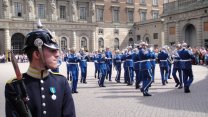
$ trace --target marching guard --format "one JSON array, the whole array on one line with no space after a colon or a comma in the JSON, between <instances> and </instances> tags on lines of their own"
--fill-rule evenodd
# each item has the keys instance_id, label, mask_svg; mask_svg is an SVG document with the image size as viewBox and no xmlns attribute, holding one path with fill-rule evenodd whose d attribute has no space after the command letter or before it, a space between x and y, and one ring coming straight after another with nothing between
<instances>
[{"instance_id":1,"label":"marching guard","mask_svg":"<svg viewBox=\"0 0 208 117\"><path fill-rule=\"evenodd\" d=\"M187 45L188 44L184 43L182 45L182 49L183 50L179 51L179 55L181 59L180 62L181 60L181 66L183 73L184 88L184 92L186 93L190 93L190 88L189 90L191 83L192 85L193 80L193 76L192 65L192 59L194 59L193 53L189 50L187 49Z\"/></svg>"},{"instance_id":2,"label":"marching guard","mask_svg":"<svg viewBox=\"0 0 208 117\"><path fill-rule=\"evenodd\" d=\"M182 74L181 65L180 59L179 52L181 48L181 44L177 44L176 47L176 48L173 52L172 59L173 57L173 68L172 75L176 84L175 87L178 87L180 90L183 86ZM177 76L176 72L177 73L178 71L178 77ZM177 78L179 77L179 79Z\"/></svg>"},{"instance_id":3,"label":"marching guard","mask_svg":"<svg viewBox=\"0 0 208 117\"><path fill-rule=\"evenodd\" d=\"M139 66L140 64L140 72L142 76L142 80L143 84L141 90L143 92L143 96L150 96L152 95L147 92L150 90L148 90L152 82L151 79L152 75L151 77L151 64L149 58L150 60L150 53L148 49L147 48L148 44L147 46L147 43L143 42L141 42L142 49L139 51L140 61L141 59Z\"/></svg>"},{"instance_id":4,"label":"marching guard","mask_svg":"<svg viewBox=\"0 0 208 117\"><path fill-rule=\"evenodd\" d=\"M125 71L126 69L125 74L127 77L127 85L133 85L133 63L132 50L132 46L129 46L128 48L128 52L126 53L124 57L125 57L125 63L126 68Z\"/></svg>"},{"instance_id":5,"label":"marching guard","mask_svg":"<svg viewBox=\"0 0 208 117\"><path fill-rule=\"evenodd\" d=\"M105 51L106 61L107 72L106 79L110 78L109 79L109 81L113 81L111 80L112 70L112 52L111 52L109 47L106 47L106 53Z\"/></svg>"},{"instance_id":6,"label":"marching guard","mask_svg":"<svg viewBox=\"0 0 208 117\"><path fill-rule=\"evenodd\" d=\"M81 71L81 77L80 81L81 83L85 83L86 85L87 81L86 83L87 71L87 60L89 59L85 51L84 52L84 48L81 48L80 53L80 59L79 64Z\"/></svg>"},{"instance_id":7,"label":"marching guard","mask_svg":"<svg viewBox=\"0 0 208 117\"><path fill-rule=\"evenodd\" d=\"M133 55L134 66L134 70L136 75L135 82L135 88L138 89L140 88L140 84L142 80L141 77L142 79L140 69L140 65L141 59L139 55L139 51L142 49L140 44L138 45L137 46L138 50L136 51L134 57Z\"/></svg>"},{"instance_id":8,"label":"marching guard","mask_svg":"<svg viewBox=\"0 0 208 117\"><path fill-rule=\"evenodd\" d=\"M121 65L122 57L119 50L117 49L115 52L115 54L113 60L113 64L116 71L117 72L116 75L115 81L118 83L122 83L120 81L121 69Z\"/></svg>"},{"instance_id":9,"label":"marching guard","mask_svg":"<svg viewBox=\"0 0 208 117\"><path fill-rule=\"evenodd\" d=\"M103 54L101 49L99 49L98 52L97 58L98 66L99 74L99 78L98 85L101 87L107 87L104 85L104 81L107 73L106 61L106 58L104 52Z\"/></svg>"},{"instance_id":10,"label":"marching guard","mask_svg":"<svg viewBox=\"0 0 208 117\"><path fill-rule=\"evenodd\" d=\"M72 76L72 93L78 93L77 88L78 79L79 71L78 63L80 60L76 54L75 52L76 52L75 48L71 48L70 53L67 59L67 61L69 65L69 69Z\"/></svg>"},{"instance_id":11,"label":"marching guard","mask_svg":"<svg viewBox=\"0 0 208 117\"><path fill-rule=\"evenodd\" d=\"M169 73L168 70L169 72L169 65L168 60L169 56L168 58L168 53L166 52L166 48L164 47L162 47L162 49L160 53L159 52L158 57L159 63L161 76L162 84L165 85L167 84L165 83L169 83L167 81Z\"/></svg>"}]
</instances>

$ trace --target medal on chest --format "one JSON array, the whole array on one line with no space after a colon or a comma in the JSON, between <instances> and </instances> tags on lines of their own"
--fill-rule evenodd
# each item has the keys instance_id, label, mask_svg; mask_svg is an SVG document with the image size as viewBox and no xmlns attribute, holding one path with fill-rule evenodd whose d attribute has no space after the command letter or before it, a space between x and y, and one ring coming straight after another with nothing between
<instances>
[{"instance_id":1,"label":"medal on chest","mask_svg":"<svg viewBox=\"0 0 208 117\"><path fill-rule=\"evenodd\" d=\"M51 100L56 100L56 98L57 98L55 94L56 92L56 91L55 87L50 87L50 93L52 94L51 98L53 99Z\"/></svg>"}]
</instances>

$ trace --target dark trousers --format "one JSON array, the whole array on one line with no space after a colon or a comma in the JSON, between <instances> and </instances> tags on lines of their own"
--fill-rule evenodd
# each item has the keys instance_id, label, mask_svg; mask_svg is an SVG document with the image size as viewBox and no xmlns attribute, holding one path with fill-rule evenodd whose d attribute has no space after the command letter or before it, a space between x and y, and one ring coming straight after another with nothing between
<instances>
[{"instance_id":1,"label":"dark trousers","mask_svg":"<svg viewBox=\"0 0 208 117\"><path fill-rule=\"evenodd\" d=\"M107 76L105 76L109 78L109 80L111 80L112 70L112 64L106 64L107 68Z\"/></svg>"},{"instance_id":2,"label":"dark trousers","mask_svg":"<svg viewBox=\"0 0 208 117\"><path fill-rule=\"evenodd\" d=\"M144 70L140 70L142 71L140 72L142 76L142 80L143 82L142 88L144 92L148 92L149 87L151 84L152 83L151 78L151 71L148 69Z\"/></svg>"},{"instance_id":3,"label":"dark trousers","mask_svg":"<svg viewBox=\"0 0 208 117\"><path fill-rule=\"evenodd\" d=\"M118 82L120 82L121 69L121 66L115 66L115 69L117 73L116 76L115 80Z\"/></svg>"},{"instance_id":4,"label":"dark trousers","mask_svg":"<svg viewBox=\"0 0 208 117\"><path fill-rule=\"evenodd\" d=\"M106 69L101 69L103 68L99 69L99 81L98 82L99 86L104 86L104 82L106 75L106 71L107 73Z\"/></svg>"},{"instance_id":5,"label":"dark trousers","mask_svg":"<svg viewBox=\"0 0 208 117\"><path fill-rule=\"evenodd\" d=\"M86 82L87 72L87 67L81 67L81 82Z\"/></svg>"},{"instance_id":6,"label":"dark trousers","mask_svg":"<svg viewBox=\"0 0 208 117\"><path fill-rule=\"evenodd\" d=\"M134 83L138 86L141 82L142 80L142 76L141 73L139 69L137 69L136 71L135 69L136 79L136 83Z\"/></svg>"},{"instance_id":7,"label":"dark trousers","mask_svg":"<svg viewBox=\"0 0 208 117\"><path fill-rule=\"evenodd\" d=\"M183 72L183 77L184 85L185 87L189 87L193 81L193 74L192 69L184 69L182 70Z\"/></svg>"},{"instance_id":8,"label":"dark trousers","mask_svg":"<svg viewBox=\"0 0 208 117\"><path fill-rule=\"evenodd\" d=\"M132 84L133 82L133 67L127 67L126 71L127 81L128 84Z\"/></svg>"},{"instance_id":9,"label":"dark trousers","mask_svg":"<svg viewBox=\"0 0 208 117\"><path fill-rule=\"evenodd\" d=\"M78 72L78 68L76 69L71 70L72 78L72 91L77 91L78 75L79 71Z\"/></svg>"},{"instance_id":10,"label":"dark trousers","mask_svg":"<svg viewBox=\"0 0 208 117\"><path fill-rule=\"evenodd\" d=\"M183 81L182 80L182 70L179 68L175 68L174 66L172 73L172 75L175 81L175 83L182 85ZM176 74L178 71L179 76L178 74L179 78L179 80Z\"/></svg>"},{"instance_id":11,"label":"dark trousers","mask_svg":"<svg viewBox=\"0 0 208 117\"><path fill-rule=\"evenodd\" d=\"M160 67L161 76L162 82L162 84L166 83L164 82L167 81L169 73L168 70L169 72L168 67Z\"/></svg>"}]
</instances>

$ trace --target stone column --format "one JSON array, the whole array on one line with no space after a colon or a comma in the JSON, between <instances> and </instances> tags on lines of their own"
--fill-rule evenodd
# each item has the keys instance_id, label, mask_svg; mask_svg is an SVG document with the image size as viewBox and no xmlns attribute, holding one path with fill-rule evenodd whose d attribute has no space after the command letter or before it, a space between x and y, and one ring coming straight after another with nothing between
<instances>
[{"instance_id":1,"label":"stone column","mask_svg":"<svg viewBox=\"0 0 208 117\"><path fill-rule=\"evenodd\" d=\"M76 48L76 31L73 31L73 42L72 47L75 48Z\"/></svg>"},{"instance_id":2,"label":"stone column","mask_svg":"<svg viewBox=\"0 0 208 117\"><path fill-rule=\"evenodd\" d=\"M35 20L35 14L34 10L35 12L34 5L34 4L32 0L28 0L27 5L28 3L27 7L28 9L27 13L28 11L28 16L27 16L29 21L31 21Z\"/></svg>"},{"instance_id":3,"label":"stone column","mask_svg":"<svg viewBox=\"0 0 208 117\"><path fill-rule=\"evenodd\" d=\"M181 22L177 21L176 24L176 37L175 41L176 43L180 41L180 24L179 23Z\"/></svg>"},{"instance_id":4,"label":"stone column","mask_svg":"<svg viewBox=\"0 0 208 117\"><path fill-rule=\"evenodd\" d=\"M96 49L95 46L95 40L96 42L95 35L95 30L92 30L92 37L91 35L92 39L91 41L92 43L92 47L90 48L92 52L93 51Z\"/></svg>"},{"instance_id":5,"label":"stone column","mask_svg":"<svg viewBox=\"0 0 208 117\"><path fill-rule=\"evenodd\" d=\"M162 46L165 45L167 45L169 41L168 38L168 26L166 22L164 24L164 40L162 40Z\"/></svg>"},{"instance_id":6,"label":"stone column","mask_svg":"<svg viewBox=\"0 0 208 117\"><path fill-rule=\"evenodd\" d=\"M196 32L197 30L196 35L196 46L203 46L203 42L202 35L203 34L202 31L203 28L202 25L203 27L202 22L202 18L198 18L197 23L197 28Z\"/></svg>"},{"instance_id":7,"label":"stone column","mask_svg":"<svg viewBox=\"0 0 208 117\"><path fill-rule=\"evenodd\" d=\"M9 50L11 50L11 39L9 33L9 29L5 29L4 32L4 39L5 37L4 46L5 44L4 48L5 46L4 50L7 52Z\"/></svg>"}]
</instances>

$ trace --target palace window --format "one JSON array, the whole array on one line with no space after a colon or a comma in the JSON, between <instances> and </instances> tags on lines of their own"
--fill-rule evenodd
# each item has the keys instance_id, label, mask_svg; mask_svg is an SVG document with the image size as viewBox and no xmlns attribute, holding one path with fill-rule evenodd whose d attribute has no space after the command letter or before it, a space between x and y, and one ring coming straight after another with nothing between
<instances>
[{"instance_id":1,"label":"palace window","mask_svg":"<svg viewBox=\"0 0 208 117\"><path fill-rule=\"evenodd\" d=\"M158 33L153 33L153 39L158 39Z\"/></svg>"},{"instance_id":2,"label":"palace window","mask_svg":"<svg viewBox=\"0 0 208 117\"><path fill-rule=\"evenodd\" d=\"M131 9L127 10L128 22L133 22L133 13L134 13L133 9L129 10Z\"/></svg>"},{"instance_id":3,"label":"palace window","mask_svg":"<svg viewBox=\"0 0 208 117\"><path fill-rule=\"evenodd\" d=\"M104 9L102 8L98 8L97 11L97 21L103 21L103 15Z\"/></svg>"},{"instance_id":4,"label":"palace window","mask_svg":"<svg viewBox=\"0 0 208 117\"><path fill-rule=\"evenodd\" d=\"M87 49L87 39L84 37L82 37L81 42L81 48Z\"/></svg>"},{"instance_id":5,"label":"palace window","mask_svg":"<svg viewBox=\"0 0 208 117\"><path fill-rule=\"evenodd\" d=\"M153 10L152 13L152 18L154 19L158 19L159 17L159 11Z\"/></svg>"},{"instance_id":6,"label":"palace window","mask_svg":"<svg viewBox=\"0 0 208 117\"><path fill-rule=\"evenodd\" d=\"M204 22L204 31L208 31L208 22Z\"/></svg>"},{"instance_id":7,"label":"palace window","mask_svg":"<svg viewBox=\"0 0 208 117\"><path fill-rule=\"evenodd\" d=\"M17 17L22 17L22 11L23 7L22 9L22 4L19 2L14 2L14 16Z\"/></svg>"},{"instance_id":8,"label":"palace window","mask_svg":"<svg viewBox=\"0 0 208 117\"><path fill-rule=\"evenodd\" d=\"M86 6L81 5L80 8L80 20L86 20L87 16L87 10Z\"/></svg>"},{"instance_id":9,"label":"palace window","mask_svg":"<svg viewBox=\"0 0 208 117\"><path fill-rule=\"evenodd\" d=\"M103 38L99 38L98 43L98 47L100 48L104 48L104 42Z\"/></svg>"},{"instance_id":10,"label":"palace window","mask_svg":"<svg viewBox=\"0 0 208 117\"><path fill-rule=\"evenodd\" d=\"M127 0L127 3L132 4L133 4L133 0Z\"/></svg>"},{"instance_id":11,"label":"palace window","mask_svg":"<svg viewBox=\"0 0 208 117\"><path fill-rule=\"evenodd\" d=\"M114 50L119 49L119 40L120 39L116 38L114 40Z\"/></svg>"},{"instance_id":12,"label":"palace window","mask_svg":"<svg viewBox=\"0 0 208 117\"><path fill-rule=\"evenodd\" d=\"M66 37L62 37L61 40L61 49L64 53L67 49L67 41Z\"/></svg>"},{"instance_id":13,"label":"palace window","mask_svg":"<svg viewBox=\"0 0 208 117\"><path fill-rule=\"evenodd\" d=\"M158 0L152 0L152 5L154 6L158 6Z\"/></svg>"},{"instance_id":14,"label":"palace window","mask_svg":"<svg viewBox=\"0 0 208 117\"><path fill-rule=\"evenodd\" d=\"M144 0L140 0L140 4L141 4L145 5L146 3L146 1Z\"/></svg>"},{"instance_id":15,"label":"palace window","mask_svg":"<svg viewBox=\"0 0 208 117\"><path fill-rule=\"evenodd\" d=\"M60 6L60 19L66 19L66 6Z\"/></svg>"},{"instance_id":16,"label":"palace window","mask_svg":"<svg viewBox=\"0 0 208 117\"><path fill-rule=\"evenodd\" d=\"M175 27L170 27L169 30L169 34L171 35L175 35Z\"/></svg>"},{"instance_id":17,"label":"palace window","mask_svg":"<svg viewBox=\"0 0 208 117\"><path fill-rule=\"evenodd\" d=\"M113 12L112 10L113 14L113 22L119 22L119 7L113 7Z\"/></svg>"},{"instance_id":18,"label":"palace window","mask_svg":"<svg viewBox=\"0 0 208 117\"><path fill-rule=\"evenodd\" d=\"M147 12L146 11L142 11L140 14L141 21L146 21L146 14Z\"/></svg>"},{"instance_id":19,"label":"palace window","mask_svg":"<svg viewBox=\"0 0 208 117\"><path fill-rule=\"evenodd\" d=\"M38 18L45 18L45 13L46 15L45 10L45 4L40 4L36 5L38 6Z\"/></svg>"}]
</instances>

